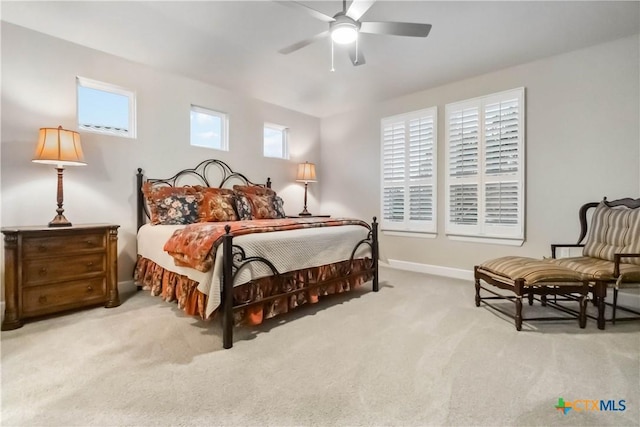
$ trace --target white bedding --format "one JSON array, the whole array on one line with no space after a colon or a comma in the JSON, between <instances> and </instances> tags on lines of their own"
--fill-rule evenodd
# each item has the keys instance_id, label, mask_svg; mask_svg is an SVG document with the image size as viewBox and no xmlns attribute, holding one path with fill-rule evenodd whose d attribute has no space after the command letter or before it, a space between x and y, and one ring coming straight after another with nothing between
<instances>
[{"instance_id":1,"label":"white bedding","mask_svg":"<svg viewBox=\"0 0 640 427\"><path fill-rule=\"evenodd\" d=\"M369 230L365 227L354 225L344 225L241 235L233 238L233 243L242 247L245 251L246 256L259 256L268 259L280 273L329 264L349 259L356 244L367 237ZM214 266L209 272L203 272L187 267L176 266L172 257L162 249L165 243L175 230L186 227L182 225L155 225L145 224L138 232L138 254L151 260L165 269L188 277L199 283L198 290L207 295L206 317L210 315L220 304L222 271L222 244L218 248ZM234 285L242 284L255 279L272 275L271 270L262 263L251 263L248 267L243 269L237 277ZM361 245L355 257L371 256L369 245Z\"/></svg>"}]
</instances>

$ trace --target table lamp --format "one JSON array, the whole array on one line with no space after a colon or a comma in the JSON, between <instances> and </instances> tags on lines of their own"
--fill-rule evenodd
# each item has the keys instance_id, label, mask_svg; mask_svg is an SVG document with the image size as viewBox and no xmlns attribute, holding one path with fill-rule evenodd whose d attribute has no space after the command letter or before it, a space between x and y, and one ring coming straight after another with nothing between
<instances>
[{"instance_id":1,"label":"table lamp","mask_svg":"<svg viewBox=\"0 0 640 427\"><path fill-rule=\"evenodd\" d=\"M303 211L298 215L302 216L308 216L312 215L307 209L307 198L308 182L316 182L316 178L315 165L312 163L306 162L298 165L296 180L300 182L304 182L305 186L304 199L304 207Z\"/></svg>"},{"instance_id":2,"label":"table lamp","mask_svg":"<svg viewBox=\"0 0 640 427\"><path fill-rule=\"evenodd\" d=\"M57 183L57 214L49 224L49 227L63 227L72 225L63 214L63 176L64 166L77 166L86 165L82 151L79 133L74 131L66 130L60 126L57 128L40 128L38 142L33 160L32 161L36 163L51 164L56 165L57 174L58 178Z\"/></svg>"}]
</instances>

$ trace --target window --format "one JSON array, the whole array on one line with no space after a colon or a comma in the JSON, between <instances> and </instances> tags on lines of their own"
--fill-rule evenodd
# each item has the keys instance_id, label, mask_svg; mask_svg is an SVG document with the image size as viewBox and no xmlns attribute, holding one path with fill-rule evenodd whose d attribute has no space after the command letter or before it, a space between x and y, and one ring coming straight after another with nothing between
<instances>
[{"instance_id":1,"label":"window","mask_svg":"<svg viewBox=\"0 0 640 427\"><path fill-rule=\"evenodd\" d=\"M263 152L265 157L270 157L288 159L288 128L278 125L265 123L264 128L264 150Z\"/></svg>"},{"instance_id":2,"label":"window","mask_svg":"<svg viewBox=\"0 0 640 427\"><path fill-rule=\"evenodd\" d=\"M525 138L524 87L484 97L450 104L446 106L446 204L446 233L451 236L462 236L493 239L506 239L500 243L521 244L524 238L524 184Z\"/></svg>"},{"instance_id":3,"label":"window","mask_svg":"<svg viewBox=\"0 0 640 427\"><path fill-rule=\"evenodd\" d=\"M228 151L228 116L223 113L192 105L190 115L190 125L191 129L190 136L190 144L193 146L209 148Z\"/></svg>"},{"instance_id":4,"label":"window","mask_svg":"<svg viewBox=\"0 0 640 427\"><path fill-rule=\"evenodd\" d=\"M381 229L385 231L436 233L436 175L436 167L437 109L432 108L381 119L381 125L382 211Z\"/></svg>"},{"instance_id":5,"label":"window","mask_svg":"<svg viewBox=\"0 0 640 427\"><path fill-rule=\"evenodd\" d=\"M131 138L136 138L136 109L135 92L110 84L79 77L77 77L77 117L79 130Z\"/></svg>"}]
</instances>

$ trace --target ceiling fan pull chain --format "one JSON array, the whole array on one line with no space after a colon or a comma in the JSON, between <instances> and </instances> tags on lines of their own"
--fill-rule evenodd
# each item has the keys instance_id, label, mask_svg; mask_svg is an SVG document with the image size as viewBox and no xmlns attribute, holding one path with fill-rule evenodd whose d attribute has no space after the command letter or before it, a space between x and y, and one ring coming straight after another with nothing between
<instances>
[{"instance_id":1,"label":"ceiling fan pull chain","mask_svg":"<svg viewBox=\"0 0 640 427\"><path fill-rule=\"evenodd\" d=\"M359 63L358 62L358 46L359 38L357 34L355 42L355 64Z\"/></svg>"},{"instance_id":2,"label":"ceiling fan pull chain","mask_svg":"<svg viewBox=\"0 0 640 427\"><path fill-rule=\"evenodd\" d=\"M331 70L329 71L333 72L335 71L334 66L334 43L332 39L331 41Z\"/></svg>"}]
</instances>

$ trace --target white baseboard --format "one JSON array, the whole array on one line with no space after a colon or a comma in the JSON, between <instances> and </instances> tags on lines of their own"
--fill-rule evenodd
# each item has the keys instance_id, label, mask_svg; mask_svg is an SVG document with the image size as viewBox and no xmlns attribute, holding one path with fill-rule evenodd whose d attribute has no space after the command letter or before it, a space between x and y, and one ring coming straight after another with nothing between
<instances>
[{"instance_id":1,"label":"white baseboard","mask_svg":"<svg viewBox=\"0 0 640 427\"><path fill-rule=\"evenodd\" d=\"M474 276L473 271L448 267L397 260L389 259L387 264L392 268L441 276L465 280L474 280Z\"/></svg>"}]
</instances>

